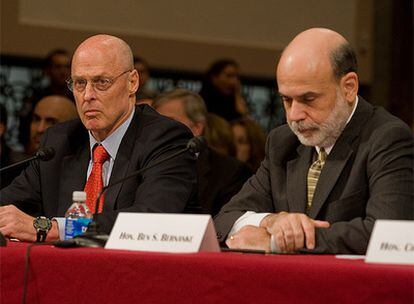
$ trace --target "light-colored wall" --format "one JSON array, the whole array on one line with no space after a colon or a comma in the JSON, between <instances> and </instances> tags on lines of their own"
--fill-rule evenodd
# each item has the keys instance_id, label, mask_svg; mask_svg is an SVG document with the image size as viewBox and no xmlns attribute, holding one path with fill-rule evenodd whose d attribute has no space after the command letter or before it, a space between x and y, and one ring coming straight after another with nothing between
<instances>
[{"instance_id":1,"label":"light-colored wall","mask_svg":"<svg viewBox=\"0 0 414 304\"><path fill-rule=\"evenodd\" d=\"M231 57L240 62L242 73L249 76L274 77L274 68L281 50L297 33L307 28L317 26L331 28L341 33L356 47L360 62L360 75L362 82L371 83L372 33L372 0L293 0L289 1L275 0L248 1L244 0L212 0L208 1L186 0L175 1L159 0L138 1L132 0L105 1L101 0L17 0L1 0L1 39L0 50L2 54L35 57L43 57L51 48L60 47L73 51L78 43L88 36L103 32L118 35L130 44L135 54L145 57L153 67L194 71L204 71L209 63L218 57Z\"/></svg>"}]
</instances>

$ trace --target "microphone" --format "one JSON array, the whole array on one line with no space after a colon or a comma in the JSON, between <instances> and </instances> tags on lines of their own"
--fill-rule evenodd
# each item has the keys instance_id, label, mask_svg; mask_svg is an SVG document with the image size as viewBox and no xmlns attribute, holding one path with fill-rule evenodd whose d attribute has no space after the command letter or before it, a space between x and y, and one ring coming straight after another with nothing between
<instances>
[{"instance_id":1,"label":"microphone","mask_svg":"<svg viewBox=\"0 0 414 304\"><path fill-rule=\"evenodd\" d=\"M55 150L51 147L45 147L38 150L35 155L36 157L43 161L47 161L52 159L55 155Z\"/></svg>"},{"instance_id":2,"label":"microphone","mask_svg":"<svg viewBox=\"0 0 414 304\"><path fill-rule=\"evenodd\" d=\"M99 225L96 219L99 209L100 198L105 193L107 189L124 182L143 173L148 170L162 163L188 151L193 154L203 151L207 146L206 139L200 135L189 140L186 147L168 156L157 161L146 167L135 171L129 175L102 188L96 199L94 216L92 222L89 223L87 231L83 234L68 240L55 242L56 247L70 248L71 247L104 247L109 237L108 235L99 231Z\"/></svg>"},{"instance_id":3,"label":"microphone","mask_svg":"<svg viewBox=\"0 0 414 304\"><path fill-rule=\"evenodd\" d=\"M207 144L205 138L201 136L199 136L191 138L187 144L187 148L192 154L198 153L204 150L207 146Z\"/></svg>"},{"instance_id":4,"label":"microphone","mask_svg":"<svg viewBox=\"0 0 414 304\"><path fill-rule=\"evenodd\" d=\"M47 161L53 158L55 154L55 150L51 147L43 147L38 150L35 154L35 155L24 160L15 163L0 169L0 173L4 172L9 171L9 170L27 163L37 159L44 161Z\"/></svg>"}]
</instances>

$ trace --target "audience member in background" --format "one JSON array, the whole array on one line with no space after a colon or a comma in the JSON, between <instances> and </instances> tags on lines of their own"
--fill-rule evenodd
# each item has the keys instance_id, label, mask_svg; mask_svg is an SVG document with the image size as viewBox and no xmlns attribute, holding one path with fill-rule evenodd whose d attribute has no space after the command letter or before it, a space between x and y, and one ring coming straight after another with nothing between
<instances>
[{"instance_id":1,"label":"audience member in background","mask_svg":"<svg viewBox=\"0 0 414 304\"><path fill-rule=\"evenodd\" d=\"M7 129L8 116L6 108L0 103L0 168L3 168L7 166L17 162L23 160L25 157L24 153L18 152L11 149L6 143L5 136ZM11 181L21 172L21 168L16 168L0 174L0 189L10 184Z\"/></svg>"},{"instance_id":2,"label":"audience member in background","mask_svg":"<svg viewBox=\"0 0 414 304\"><path fill-rule=\"evenodd\" d=\"M338 253L365 254L372 230L377 219L413 220L414 182L413 178L414 142L411 132L406 124L383 109L372 105L357 95L359 84L358 80L356 55L349 43L339 34L329 29L313 28L298 34L283 51L276 70L279 93L282 97L288 124L273 129L267 139L265 158L255 175L246 182L241 191L226 204L214 220L220 241L225 241L230 248L262 249L268 251L289 252Z\"/></svg>"},{"instance_id":3,"label":"audience member in background","mask_svg":"<svg viewBox=\"0 0 414 304\"><path fill-rule=\"evenodd\" d=\"M259 167L261 162L264 158L265 154L265 148L266 136L259 124L252 120L248 118L242 118L231 122L237 159L247 164L251 169L254 173Z\"/></svg>"},{"instance_id":4,"label":"audience member in background","mask_svg":"<svg viewBox=\"0 0 414 304\"><path fill-rule=\"evenodd\" d=\"M19 113L20 124L19 127L19 140L25 147L29 141L30 123L33 110L37 103L45 96L56 95L64 96L74 101L73 93L68 89L65 81L70 77L70 55L66 50L60 49L56 49L49 52L44 61L43 72L49 83L46 87L40 88L34 92L32 96L24 101L22 108Z\"/></svg>"},{"instance_id":5,"label":"audience member in background","mask_svg":"<svg viewBox=\"0 0 414 304\"><path fill-rule=\"evenodd\" d=\"M204 135L207 141L209 146L221 154L236 157L236 147L234 143L234 138L231 126L229 122L223 118L215 114L211 113L207 113L207 121L205 130Z\"/></svg>"},{"instance_id":6,"label":"audience member in background","mask_svg":"<svg viewBox=\"0 0 414 304\"><path fill-rule=\"evenodd\" d=\"M157 95L157 92L148 88L148 82L150 78L149 66L147 62L144 58L140 57L134 57L134 68L138 71L139 77L139 86L138 90L136 94L136 98L137 104L145 104L152 105L154 99Z\"/></svg>"},{"instance_id":7,"label":"audience member in background","mask_svg":"<svg viewBox=\"0 0 414 304\"><path fill-rule=\"evenodd\" d=\"M73 94L67 87L66 82L70 75L70 54L66 50L60 49L55 49L48 54L45 60L45 65L44 72L49 81L49 85L42 90L37 97L39 101L43 96L55 95L61 95L66 97L72 100L74 99Z\"/></svg>"},{"instance_id":8,"label":"audience member in background","mask_svg":"<svg viewBox=\"0 0 414 304\"><path fill-rule=\"evenodd\" d=\"M241 93L241 86L239 76L239 66L233 59L221 59L212 64L206 73L202 88L200 94L205 101L208 112L219 115L229 121L236 119L244 115L248 114L248 109L245 101Z\"/></svg>"},{"instance_id":9,"label":"audience member in background","mask_svg":"<svg viewBox=\"0 0 414 304\"><path fill-rule=\"evenodd\" d=\"M234 158L217 153L212 148L208 148L201 152L197 160L197 164L199 200L203 213L208 213L213 215L217 214L221 207L230 200L233 195L239 191L242 185L251 174L250 170L245 165ZM157 97L154 103L154 107L159 113L176 120L186 125L196 137L204 134L206 130L206 118L207 112L205 104L203 100L197 93L184 89L176 89L172 91L165 93Z\"/></svg>"},{"instance_id":10,"label":"audience member in background","mask_svg":"<svg viewBox=\"0 0 414 304\"><path fill-rule=\"evenodd\" d=\"M71 100L66 97L57 95L45 96L37 103L33 112L30 127L30 140L26 148L26 152L28 155L32 155L39 149L41 137L48 128L58 123L77 118L78 116L75 104Z\"/></svg>"}]
</instances>

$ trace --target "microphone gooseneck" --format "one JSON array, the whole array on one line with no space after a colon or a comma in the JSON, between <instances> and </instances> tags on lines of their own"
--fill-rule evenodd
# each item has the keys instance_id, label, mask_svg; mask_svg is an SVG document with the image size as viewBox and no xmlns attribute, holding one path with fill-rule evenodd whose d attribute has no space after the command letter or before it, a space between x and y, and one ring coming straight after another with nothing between
<instances>
[{"instance_id":1,"label":"microphone gooseneck","mask_svg":"<svg viewBox=\"0 0 414 304\"><path fill-rule=\"evenodd\" d=\"M42 148L41 148L36 152L34 156L28 158L10 165L0 169L0 172L4 172L9 170L27 163L37 159L44 161L46 161L50 160L54 157L55 153L55 150L51 147L44 147Z\"/></svg>"},{"instance_id":2,"label":"microphone gooseneck","mask_svg":"<svg viewBox=\"0 0 414 304\"><path fill-rule=\"evenodd\" d=\"M105 193L107 189L139 175L152 168L162 163L188 151L193 154L198 153L205 149L207 145L204 137L198 136L199 137L194 137L188 141L186 147L166 157L154 162L148 166L138 170L125 177L106 186L104 186L96 198L94 214L93 220L89 223L87 231L83 235L77 236L70 240L56 242L54 246L63 247L104 247L109 236L99 231L99 225L96 219L96 215L98 214L100 201L101 196Z\"/></svg>"}]
</instances>

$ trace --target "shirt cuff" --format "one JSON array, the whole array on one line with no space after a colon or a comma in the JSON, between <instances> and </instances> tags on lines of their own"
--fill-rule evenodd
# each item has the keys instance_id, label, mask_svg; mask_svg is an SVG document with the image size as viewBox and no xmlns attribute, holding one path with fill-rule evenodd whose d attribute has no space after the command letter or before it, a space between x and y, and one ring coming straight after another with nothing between
<instances>
[{"instance_id":1,"label":"shirt cuff","mask_svg":"<svg viewBox=\"0 0 414 304\"><path fill-rule=\"evenodd\" d=\"M56 217L52 219L57 221L57 222L59 234L59 238L60 240L64 240L65 238L65 230L66 218L62 217Z\"/></svg>"},{"instance_id":2,"label":"shirt cuff","mask_svg":"<svg viewBox=\"0 0 414 304\"><path fill-rule=\"evenodd\" d=\"M230 236L236 233L243 227L249 225L259 227L261 222L263 218L270 214L271 213L258 213L251 211L246 211L242 216L237 219L229 233Z\"/></svg>"}]
</instances>

